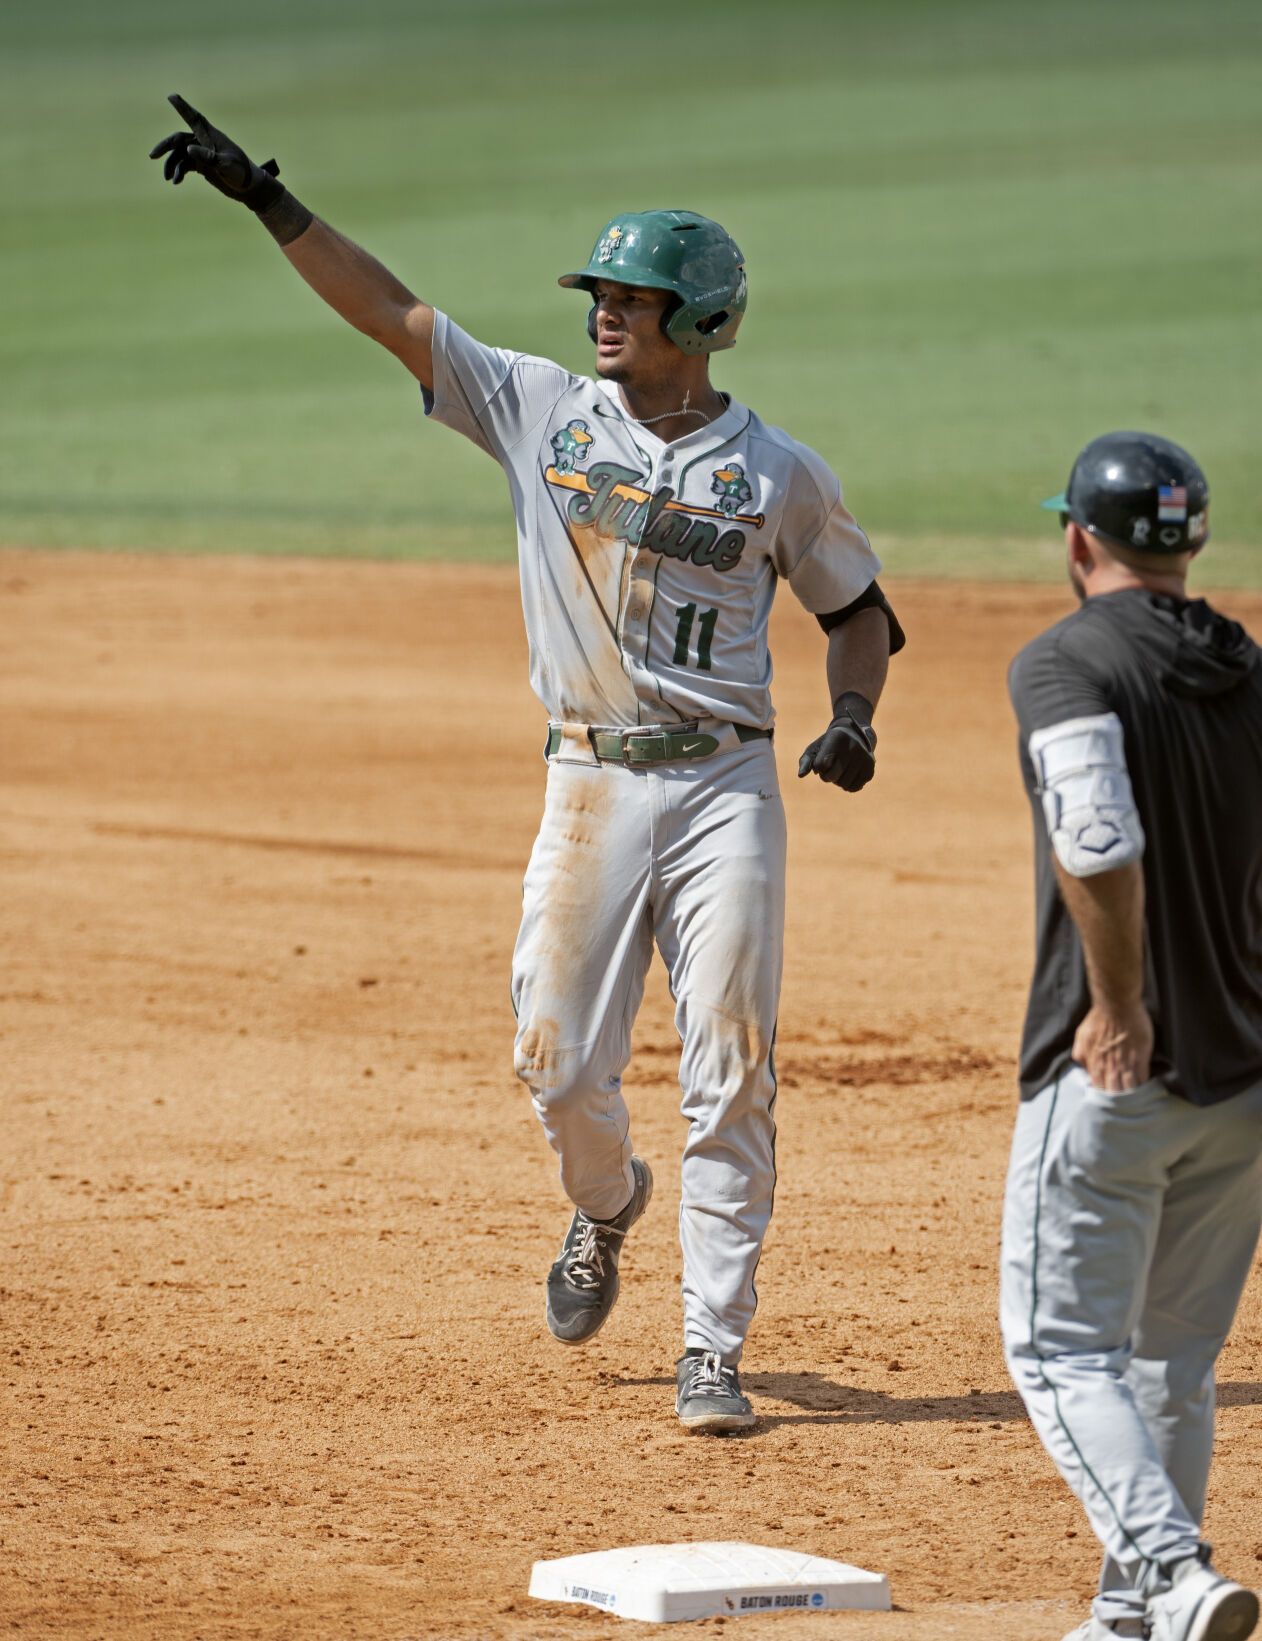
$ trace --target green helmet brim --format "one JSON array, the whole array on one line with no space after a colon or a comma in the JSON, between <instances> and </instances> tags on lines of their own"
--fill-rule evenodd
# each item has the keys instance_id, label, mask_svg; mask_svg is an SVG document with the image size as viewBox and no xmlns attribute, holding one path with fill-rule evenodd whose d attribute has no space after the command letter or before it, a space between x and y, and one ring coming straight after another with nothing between
<instances>
[{"instance_id":1,"label":"green helmet brim","mask_svg":"<svg viewBox=\"0 0 1262 1641\"><path fill-rule=\"evenodd\" d=\"M559 277L557 282L560 287L572 289L583 289L591 293L597 280L612 284L617 283L633 286L676 291L678 287L676 281L655 272L648 267L620 264L614 267L589 265L586 269Z\"/></svg>"},{"instance_id":2,"label":"green helmet brim","mask_svg":"<svg viewBox=\"0 0 1262 1641\"><path fill-rule=\"evenodd\" d=\"M1068 510L1066 494L1062 492L1045 500L1039 504L1042 510L1057 512L1064 512Z\"/></svg>"}]
</instances>

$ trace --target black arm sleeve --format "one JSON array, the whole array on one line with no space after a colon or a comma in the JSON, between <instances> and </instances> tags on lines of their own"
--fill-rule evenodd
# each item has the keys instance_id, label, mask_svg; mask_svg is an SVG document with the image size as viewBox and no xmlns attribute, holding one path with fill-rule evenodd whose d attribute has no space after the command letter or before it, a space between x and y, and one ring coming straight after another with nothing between
<instances>
[{"instance_id":1,"label":"black arm sleeve","mask_svg":"<svg viewBox=\"0 0 1262 1641\"><path fill-rule=\"evenodd\" d=\"M856 599L842 609L828 613L817 614L816 618L824 632L830 632L864 609L877 608L883 611L888 622L890 639L890 655L896 654L905 646L906 637L893 609L878 583L875 579Z\"/></svg>"}]
</instances>

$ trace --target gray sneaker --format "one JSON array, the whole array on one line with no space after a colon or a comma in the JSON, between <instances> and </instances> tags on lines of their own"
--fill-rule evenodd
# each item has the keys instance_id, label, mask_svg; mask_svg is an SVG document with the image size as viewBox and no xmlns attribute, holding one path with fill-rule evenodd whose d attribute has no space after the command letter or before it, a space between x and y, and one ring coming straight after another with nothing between
<instances>
[{"instance_id":1,"label":"gray sneaker","mask_svg":"<svg viewBox=\"0 0 1262 1641\"><path fill-rule=\"evenodd\" d=\"M704 1434L751 1427L755 1422L755 1415L748 1399L742 1394L736 1367L725 1366L717 1352L689 1351L677 1363L677 1389L676 1410L682 1426Z\"/></svg>"},{"instance_id":2,"label":"gray sneaker","mask_svg":"<svg viewBox=\"0 0 1262 1641\"><path fill-rule=\"evenodd\" d=\"M1253 1633L1259 1617L1259 1602L1255 1593L1218 1574L1203 1558L1190 1558L1174 1568L1170 1587L1149 1599L1147 1613L1151 1641L1242 1641Z\"/></svg>"},{"instance_id":3,"label":"gray sneaker","mask_svg":"<svg viewBox=\"0 0 1262 1641\"><path fill-rule=\"evenodd\" d=\"M652 1173L647 1163L635 1155L630 1159L635 1182L631 1201L612 1221L595 1221L576 1209L558 1257L549 1272L546 1285L546 1312L548 1329L559 1342L574 1345L584 1343L597 1333L613 1309L619 1290L618 1263L625 1234L644 1212L652 1196Z\"/></svg>"}]
</instances>

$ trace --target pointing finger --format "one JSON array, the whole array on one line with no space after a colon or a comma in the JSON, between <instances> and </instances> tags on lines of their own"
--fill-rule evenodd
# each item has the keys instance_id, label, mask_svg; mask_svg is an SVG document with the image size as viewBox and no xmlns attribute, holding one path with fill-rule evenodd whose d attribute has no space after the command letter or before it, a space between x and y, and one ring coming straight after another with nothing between
<instances>
[{"instance_id":1,"label":"pointing finger","mask_svg":"<svg viewBox=\"0 0 1262 1641\"><path fill-rule=\"evenodd\" d=\"M205 129L209 127L209 123L206 118L182 97L178 94L171 94L167 99L186 122L196 130L200 128Z\"/></svg>"},{"instance_id":2,"label":"pointing finger","mask_svg":"<svg viewBox=\"0 0 1262 1641\"><path fill-rule=\"evenodd\" d=\"M808 747L801 755L797 770L798 777L803 778L811 772L813 757L813 747Z\"/></svg>"}]
</instances>

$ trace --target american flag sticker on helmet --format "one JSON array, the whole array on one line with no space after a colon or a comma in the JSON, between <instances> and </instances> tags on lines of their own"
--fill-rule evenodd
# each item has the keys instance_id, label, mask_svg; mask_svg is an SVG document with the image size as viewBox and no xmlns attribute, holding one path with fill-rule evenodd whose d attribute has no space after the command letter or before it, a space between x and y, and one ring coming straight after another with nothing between
<instances>
[{"instance_id":1,"label":"american flag sticker on helmet","mask_svg":"<svg viewBox=\"0 0 1262 1641\"><path fill-rule=\"evenodd\" d=\"M1184 522L1187 517L1187 492L1184 486L1164 486L1159 486L1158 503L1158 522Z\"/></svg>"}]
</instances>

